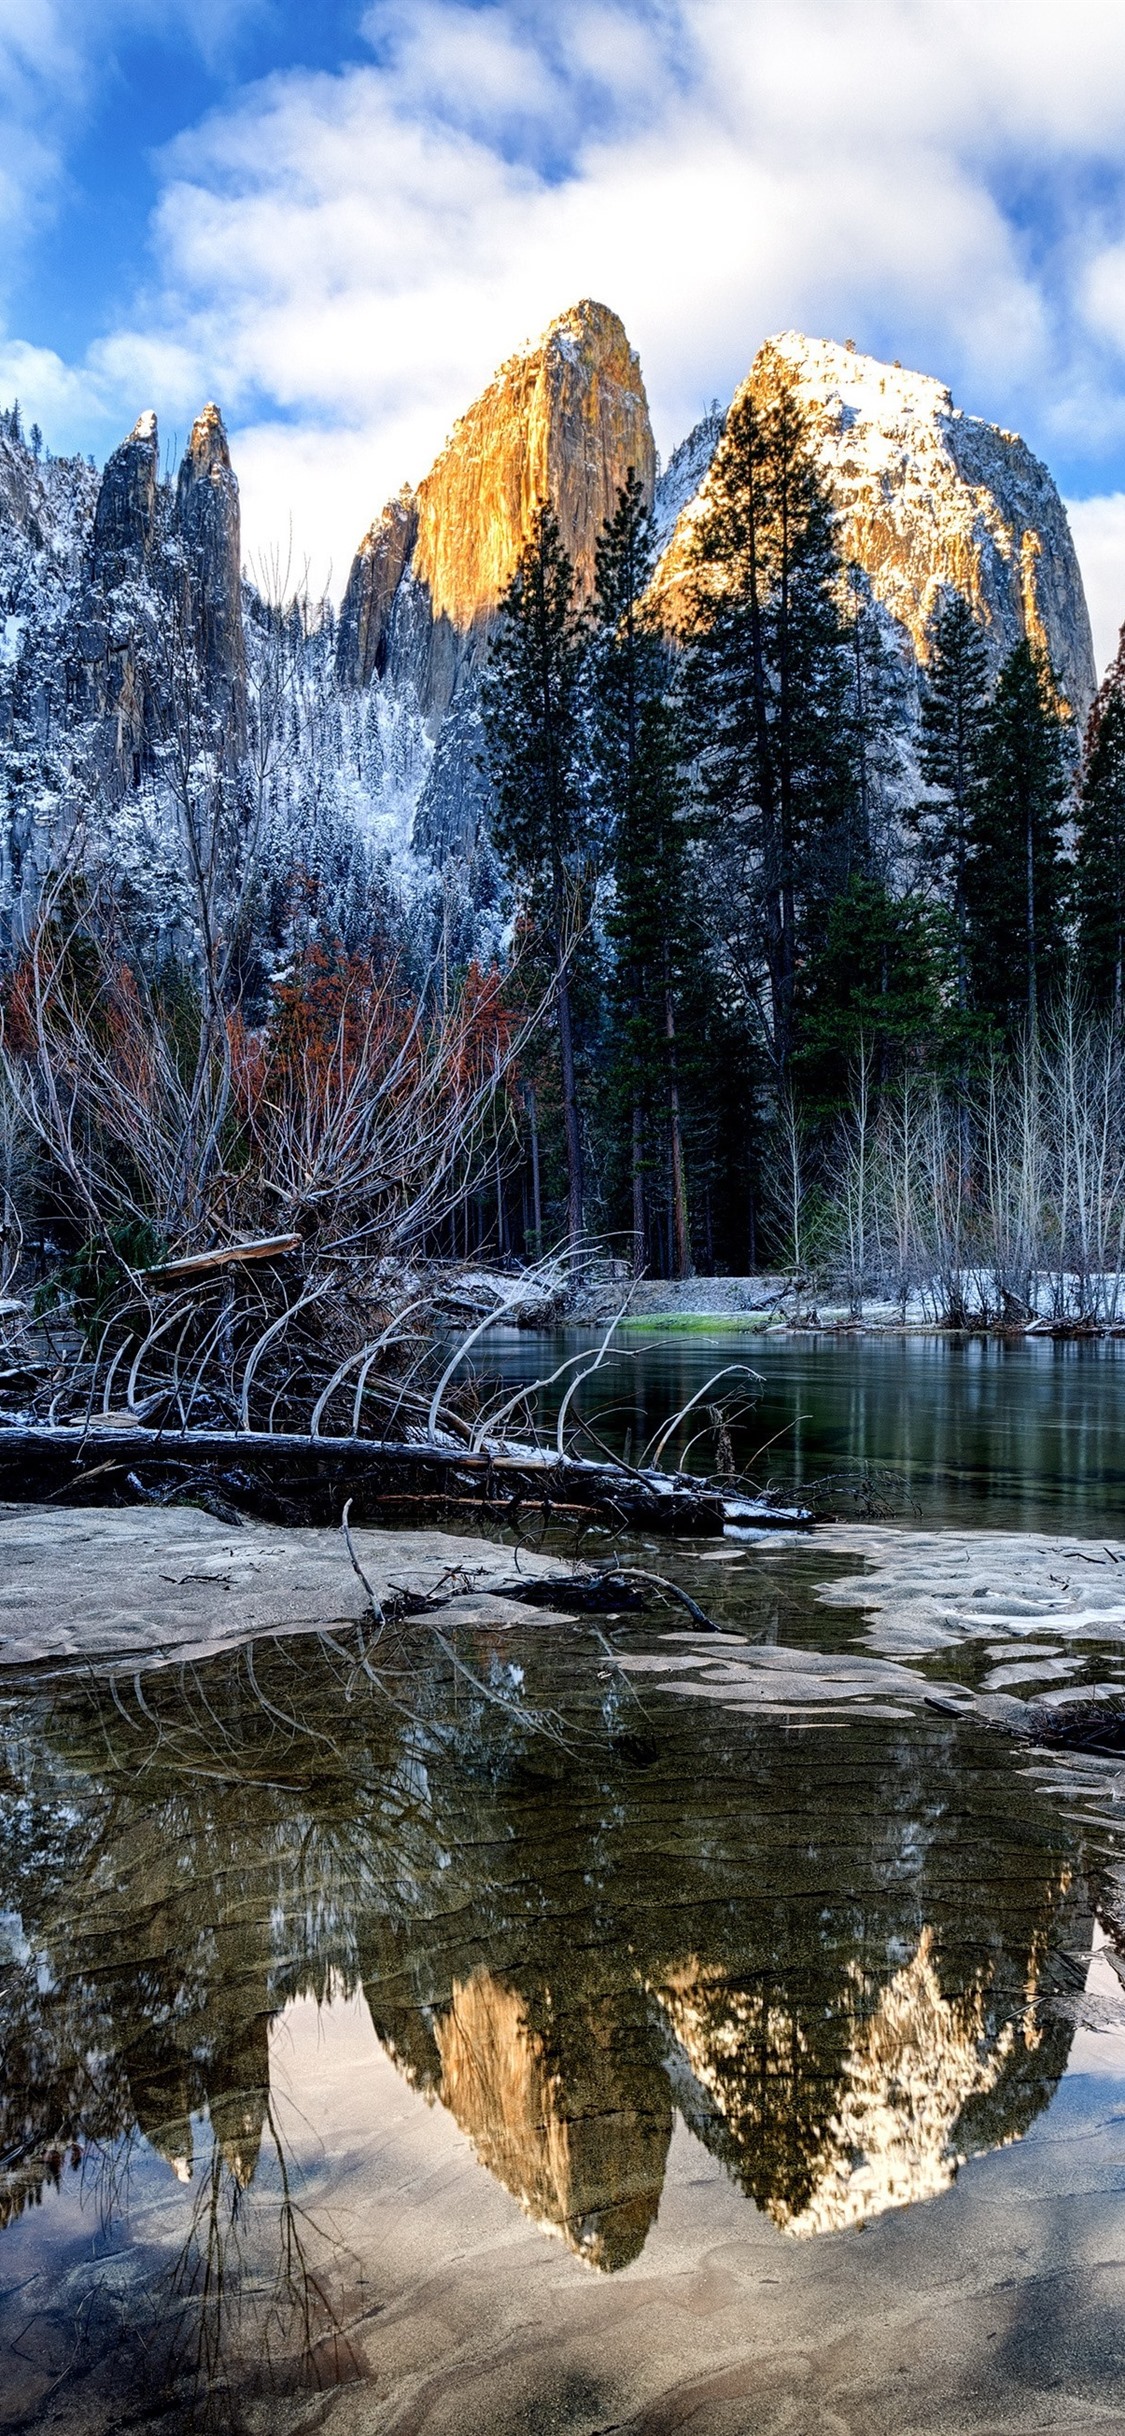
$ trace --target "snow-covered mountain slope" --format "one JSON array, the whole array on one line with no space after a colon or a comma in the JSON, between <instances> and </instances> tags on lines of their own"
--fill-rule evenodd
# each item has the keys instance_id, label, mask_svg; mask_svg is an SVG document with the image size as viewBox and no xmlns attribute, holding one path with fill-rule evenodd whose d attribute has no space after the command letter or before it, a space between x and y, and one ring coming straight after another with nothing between
<instances>
[{"instance_id":1,"label":"snow-covered mountain slope","mask_svg":"<svg viewBox=\"0 0 1125 2436\"><path fill-rule=\"evenodd\" d=\"M341 615L291 629L298 669L278 695L289 731L270 789L280 893L292 868L331 870L346 897L354 838L359 870L374 856L397 889L441 898L443 925L467 950L499 916L495 860L489 842L478 675L498 604L539 499L551 499L584 590L592 586L595 540L631 464L651 487L656 465L640 364L617 315L583 302L508 361L459 423L424 483L394 499L369 529L354 562ZM10 906L84 802L106 800L132 838L131 863L157 893L178 849L157 814L173 642L189 640L212 715L230 739L229 770L255 725L254 676L277 645L277 621L239 580L238 490L220 414L211 406L196 421L175 486L160 480L155 418L143 416L103 470L30 449L11 414L0 415L0 901ZM898 712L877 781L889 816L918 788L911 745L928 619L943 586L954 585L974 606L995 666L1023 633L1045 644L1076 717L1083 718L1095 692L1089 621L1067 519L1052 477L1017 437L959 411L941 382L790 331L768 344L798 385L836 510L841 551L861 569L883 638ZM726 419L716 406L675 451L654 489L661 558L656 587L673 624L690 570L690 544Z\"/></svg>"},{"instance_id":2,"label":"snow-covered mountain slope","mask_svg":"<svg viewBox=\"0 0 1125 2436\"><path fill-rule=\"evenodd\" d=\"M726 414L716 403L677 447L657 478L654 497L653 530L656 547L663 554L672 538L678 519L701 490L725 427Z\"/></svg>"},{"instance_id":3,"label":"snow-covered mountain slope","mask_svg":"<svg viewBox=\"0 0 1125 2436\"><path fill-rule=\"evenodd\" d=\"M54 824L56 800L53 777L61 719L65 716L65 664L92 528L99 476L84 459L43 456L24 439L15 409L0 415L0 911L19 894L27 861L37 864Z\"/></svg>"},{"instance_id":4,"label":"snow-covered mountain slope","mask_svg":"<svg viewBox=\"0 0 1125 2436\"><path fill-rule=\"evenodd\" d=\"M84 460L42 457L25 442L14 410L0 419L0 893L9 907L46 867L61 838L98 817L136 832L137 871L161 851L157 826L141 817L141 803L155 795L155 775L189 648L231 772L245 743L245 650L242 613L238 490L220 414L210 405L195 422L174 491L160 480L156 417L144 413L99 476Z\"/></svg>"},{"instance_id":5,"label":"snow-covered mountain slope","mask_svg":"<svg viewBox=\"0 0 1125 2436\"><path fill-rule=\"evenodd\" d=\"M1018 436L959 410L941 381L859 353L852 346L787 332L768 342L747 379L751 381L770 350L789 368L815 437L816 452L836 508L841 555L863 569L913 661L925 661L927 623L943 586L965 595L981 624L996 666L1023 635L1046 646L1065 697L1081 721L1095 694L1095 672L1088 611L1065 509L1050 473ZM674 497L677 512L657 577L658 591L673 612L687 576L692 527L704 507L708 470L722 432L711 417L674 456L657 495L665 530ZM687 499L666 488L689 449L699 473Z\"/></svg>"},{"instance_id":6,"label":"snow-covered mountain slope","mask_svg":"<svg viewBox=\"0 0 1125 2436\"><path fill-rule=\"evenodd\" d=\"M396 936L405 895L426 931L429 898L442 884L404 849L434 746L406 705L376 685L341 690L332 614L298 601L280 613L242 581L238 485L220 412L210 405L195 420L175 483L161 480L156 416L145 412L99 473L86 460L43 456L29 446L12 411L0 412L0 934L19 928L35 908L43 875L71 838L127 891L135 917L154 944L176 938L186 878L184 819L187 793L205 822L220 800L259 828L262 867L256 946L266 966L281 958L293 919L362 947L393 904ZM445 887L441 910L451 959L463 961L488 937L487 890L460 872Z\"/></svg>"}]
</instances>

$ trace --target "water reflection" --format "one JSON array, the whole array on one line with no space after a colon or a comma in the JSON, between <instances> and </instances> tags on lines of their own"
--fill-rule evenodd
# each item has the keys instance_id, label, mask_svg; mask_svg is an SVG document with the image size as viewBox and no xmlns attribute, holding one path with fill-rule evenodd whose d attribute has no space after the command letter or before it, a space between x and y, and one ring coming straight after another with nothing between
<instances>
[{"instance_id":1,"label":"water reflection","mask_svg":"<svg viewBox=\"0 0 1125 2436\"><path fill-rule=\"evenodd\" d=\"M1117 1529L1125 1488L1125 1343L940 1337L783 1335L768 1338L715 1325L701 1334L623 1332L621 1349L582 1393L582 1410L603 1412L598 1434L636 1452L668 1413L683 1405L725 1364L748 1363L762 1382L752 1411L735 1433L737 1459L788 1493L830 1477L838 1493L872 1494L898 1512L979 1525L1092 1532ZM496 1330L479 1351L480 1367L517 1380L541 1376L592 1339L590 1332L560 1331L554 1339ZM692 1460L706 1468L709 1448L700 1440Z\"/></svg>"},{"instance_id":2,"label":"water reflection","mask_svg":"<svg viewBox=\"0 0 1125 2436\"><path fill-rule=\"evenodd\" d=\"M672 2126L671 2093L658 2047L647 2037L641 2004L618 1996L571 2010L541 1974L532 1992L516 1987L479 1965L466 1982L454 1980L448 2007L435 2014L432 2031L441 2070L435 2092L470 2138L477 2156L543 2228L560 2232L570 2248L601 2270L619 2269L639 2254L658 2210Z\"/></svg>"},{"instance_id":3,"label":"water reflection","mask_svg":"<svg viewBox=\"0 0 1125 2436\"><path fill-rule=\"evenodd\" d=\"M1070 2042L1039 2027L1034 1959L1023 1991L1025 2010L1007 2011L991 1971L950 1994L943 1990L933 1930L927 1925L910 1960L881 1987L855 1973L833 2004L826 2054L814 2059L808 2023L771 1999L739 1994L697 1966L683 1971L662 1995L698 2094L680 2096L686 2119L786 2233L799 2236L842 2229L891 2208L934 2197L949 2186L964 2157L1019 2136L1052 2096Z\"/></svg>"},{"instance_id":4,"label":"water reflection","mask_svg":"<svg viewBox=\"0 0 1125 2436\"><path fill-rule=\"evenodd\" d=\"M455 1713L438 1684L426 1726L391 1717L337 1649L291 1640L256 1652L254 1682L234 1654L187 1675L146 1676L143 1691L71 1685L10 1704L0 1886L7 1950L0 1987L2 2206L8 2226L83 2160L113 2215L115 2162L139 2136L187 2190L176 2292L205 2312L193 2359L214 2389L234 2281L255 2294L256 2355L263 2356L262 2292L276 2352L320 2359L333 2330L326 2281L333 2246L303 2226L271 2097L271 2028L290 1998L362 1991L379 2041L402 2075L457 2122L482 2164L534 2220L596 2269L616 2272L638 2257L658 2212L675 2111L775 2224L796 2235L840 2228L946 2188L962 2158L1020 2136L1052 2097L1074 2032L1049 2006L1091 1936L1076 1831L1012 1772L1008 1751L938 1717L801 1733L664 1702L651 1734L619 1733L613 1680L599 1681L593 1641L568 1652L571 1750L521 1743L511 1723ZM560 1650L529 1631L525 1662L561 1698ZM259 2191L269 2200L270 2273L250 2240L245 2203Z\"/></svg>"}]
</instances>

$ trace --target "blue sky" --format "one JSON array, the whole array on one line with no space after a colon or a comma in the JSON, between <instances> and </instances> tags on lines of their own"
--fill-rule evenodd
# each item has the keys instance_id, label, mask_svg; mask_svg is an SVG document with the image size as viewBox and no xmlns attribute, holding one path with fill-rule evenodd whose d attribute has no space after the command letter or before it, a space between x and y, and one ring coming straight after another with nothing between
<instances>
[{"instance_id":1,"label":"blue sky","mask_svg":"<svg viewBox=\"0 0 1125 2436\"><path fill-rule=\"evenodd\" d=\"M16 248L7 300L9 323L26 340L77 357L130 309L145 265L147 223L160 191L160 152L186 127L237 97L240 90L279 70L338 69L366 51L358 32L363 9L334 0L299 7L290 0L264 0L253 6L233 4L210 20L188 9L103 11L107 42L89 43L80 92L58 110L59 170L31 202L26 240Z\"/></svg>"},{"instance_id":2,"label":"blue sky","mask_svg":"<svg viewBox=\"0 0 1125 2436\"><path fill-rule=\"evenodd\" d=\"M1070 500L1103 659L1125 607L1125 11L1112 0L707 0L0 0L0 398L18 394L53 445L104 453L151 404L170 448L209 395L222 405L234 438L250 557L290 553L339 588L353 544L385 495L424 471L453 420L505 354L583 293L617 307L639 349L665 454L712 396L727 397L770 329L842 337L948 380L959 403L1026 434Z\"/></svg>"}]
</instances>

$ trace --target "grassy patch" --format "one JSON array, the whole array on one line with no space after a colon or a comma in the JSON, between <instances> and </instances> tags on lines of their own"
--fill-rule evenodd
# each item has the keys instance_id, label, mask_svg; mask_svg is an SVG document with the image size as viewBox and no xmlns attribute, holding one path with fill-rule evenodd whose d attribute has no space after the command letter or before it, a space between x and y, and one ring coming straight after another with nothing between
<instances>
[{"instance_id":1,"label":"grassy patch","mask_svg":"<svg viewBox=\"0 0 1125 2436\"><path fill-rule=\"evenodd\" d=\"M736 1311L728 1313L671 1313L628 1316L621 1323L621 1331L655 1333L706 1334L735 1331L760 1334L775 1322L775 1314L762 1312Z\"/></svg>"}]
</instances>

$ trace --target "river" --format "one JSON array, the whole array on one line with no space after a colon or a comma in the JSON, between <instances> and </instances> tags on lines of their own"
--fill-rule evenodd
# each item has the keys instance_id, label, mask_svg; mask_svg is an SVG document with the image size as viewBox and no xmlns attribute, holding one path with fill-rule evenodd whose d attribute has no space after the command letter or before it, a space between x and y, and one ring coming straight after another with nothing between
<instances>
[{"instance_id":1,"label":"river","mask_svg":"<svg viewBox=\"0 0 1125 2436\"><path fill-rule=\"evenodd\" d=\"M669 1414L693 1398L721 1371L715 1394L745 1399L748 1408L734 1435L737 1458L786 1492L833 1481L845 1507L870 1495L907 1518L985 1527L1117 1531L1125 1517L1125 1341L874 1334L760 1334L714 1326L668 1332L622 1328L600 1370L579 1392L578 1408L618 1452L627 1442L634 1458ZM543 1335L494 1330L477 1353L477 1369L512 1382L543 1377L586 1348L592 1357L602 1339L586 1328ZM713 1435L702 1435L689 1460L705 1470L713 1457ZM702 1429L706 1398L668 1454ZM555 1400L570 1381L568 1371L553 1392Z\"/></svg>"},{"instance_id":2,"label":"river","mask_svg":"<svg viewBox=\"0 0 1125 2436\"><path fill-rule=\"evenodd\" d=\"M878 1676L868 1610L840 1603L858 1559L805 1543L701 1546L669 1557L730 1637L703 1644L674 1617L472 1635L472 1671L535 1709L537 1730L429 1654L395 1708L364 1670L356 1635L294 1636L125 1680L77 1668L5 1670L0 1827L0 2428L100 2432L126 2427L407 2436L732 2436L1082 2427L1125 2421L1125 1792L1124 1762L1036 1757L919 1697L927 1682L1125 1678L1125 1632L1101 1535L1117 1532L1125 1434L1118 1349L954 1347L931 1340L704 1342L653 1343L582 1392L591 1425L632 1443L727 1360L751 1361L765 1382L744 1430L784 1486L826 1477L875 1482L901 1517L879 1546L963 1524L1088 1535L1103 1619L1041 1614L995 1561L964 1632L954 1616L940 1650ZM765 1656L781 1681L807 1663L812 1687L754 1706L743 1661ZM523 1338L490 1349L511 1379L575 1349ZM856 1675L839 1698L814 1652Z\"/></svg>"}]
</instances>

